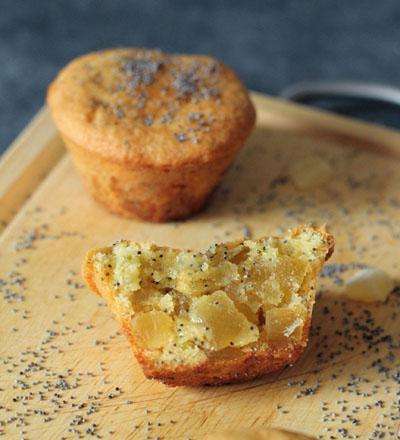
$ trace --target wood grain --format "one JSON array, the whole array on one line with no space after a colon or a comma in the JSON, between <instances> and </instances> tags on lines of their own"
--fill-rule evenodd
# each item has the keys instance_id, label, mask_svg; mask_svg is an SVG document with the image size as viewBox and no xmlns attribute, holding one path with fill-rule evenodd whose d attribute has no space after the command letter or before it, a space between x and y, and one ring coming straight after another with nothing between
<instances>
[{"instance_id":1,"label":"wood grain","mask_svg":"<svg viewBox=\"0 0 400 440\"><path fill-rule=\"evenodd\" d=\"M145 379L119 329L102 302L81 285L80 264L87 249L110 243L122 237L182 247L203 248L213 241L240 238L247 227L254 236L273 234L302 222L327 223L337 239L337 250L332 263L367 264L381 267L399 280L398 256L400 229L400 212L398 198L400 187L399 140L399 133L294 106L257 95L258 125L244 150L203 213L186 222L163 224L149 224L120 218L107 213L88 197L68 157L46 162L51 170L0 236L0 332L2 344L0 358L0 429L7 438L42 439L90 438L92 432L106 438L127 438L202 439L206 434L227 429L278 426L326 438L369 438L373 430L384 430L388 439L399 433L396 373L399 369L398 295L392 294L387 304L365 306L339 299L334 278L321 278L322 295L318 299L313 319L313 331L307 351L293 367L253 382L212 388L171 388ZM334 174L326 186L306 194L296 190L287 178L288 165L306 155L319 156L334 163ZM30 133L24 147L34 142L38 151L46 151L46 145L60 145L48 117L43 116L45 124ZM30 180L33 158L25 169L8 157L8 167L16 166L20 188L34 188L39 178ZM1 218L8 218L23 200L22 196L12 209L11 203L1 204ZM0 183L7 183L10 193L13 179L1 170ZM47 157L57 157L58 146ZM364 326L364 330L354 330L355 323Z\"/></svg>"},{"instance_id":2,"label":"wood grain","mask_svg":"<svg viewBox=\"0 0 400 440\"><path fill-rule=\"evenodd\" d=\"M43 108L36 116L9 148L0 160L0 232L16 213L20 207L57 162L65 151L62 143L51 121L49 113L47 109Z\"/></svg>"}]
</instances>

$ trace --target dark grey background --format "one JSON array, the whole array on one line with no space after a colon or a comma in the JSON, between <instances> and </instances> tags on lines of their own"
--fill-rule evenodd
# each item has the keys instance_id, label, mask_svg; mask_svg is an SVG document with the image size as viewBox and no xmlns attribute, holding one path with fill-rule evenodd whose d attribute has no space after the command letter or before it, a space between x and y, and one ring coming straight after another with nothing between
<instances>
[{"instance_id":1,"label":"dark grey background","mask_svg":"<svg viewBox=\"0 0 400 440\"><path fill-rule=\"evenodd\" d=\"M298 81L324 79L347 79L377 81L397 86L400 82L400 0L278 0L274 1L236 0L107 0L0 0L0 151L6 147L42 105L47 86L59 69L75 56L90 51L111 46L134 46L157 47L167 51L211 54L223 60L237 71L249 88L277 95L285 86ZM400 115L380 106L370 107L349 104L342 111L374 120L400 126Z\"/></svg>"}]
</instances>

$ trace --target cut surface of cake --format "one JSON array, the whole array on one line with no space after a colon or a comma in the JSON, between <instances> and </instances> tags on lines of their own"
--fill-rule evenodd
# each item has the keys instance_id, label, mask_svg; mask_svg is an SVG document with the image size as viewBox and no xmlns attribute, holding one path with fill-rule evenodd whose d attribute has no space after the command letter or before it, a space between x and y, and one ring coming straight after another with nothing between
<instances>
[{"instance_id":1,"label":"cut surface of cake","mask_svg":"<svg viewBox=\"0 0 400 440\"><path fill-rule=\"evenodd\" d=\"M333 237L322 228L303 226L289 232L285 237L272 237L211 245L206 252L183 250L121 240L106 248L95 249L89 252L83 265L83 274L89 288L106 300L113 314L120 322L147 377L157 379L171 385L190 385L220 384L247 380L282 368L296 361L306 346L315 296L318 273L333 251Z\"/></svg>"},{"instance_id":2,"label":"cut surface of cake","mask_svg":"<svg viewBox=\"0 0 400 440\"><path fill-rule=\"evenodd\" d=\"M315 440L315 437L311 437L307 435L295 432L285 430L281 429L267 428L267 429L246 429L235 431L231 431L219 433L215 433L207 435L205 440Z\"/></svg>"}]
</instances>

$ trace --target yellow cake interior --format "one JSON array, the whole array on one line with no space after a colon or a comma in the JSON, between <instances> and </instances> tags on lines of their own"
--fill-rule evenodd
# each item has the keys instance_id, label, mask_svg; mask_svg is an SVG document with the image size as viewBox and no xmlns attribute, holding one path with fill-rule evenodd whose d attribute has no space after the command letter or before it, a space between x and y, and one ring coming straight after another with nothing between
<instances>
[{"instance_id":1,"label":"yellow cake interior","mask_svg":"<svg viewBox=\"0 0 400 440\"><path fill-rule=\"evenodd\" d=\"M200 363L210 358L239 355L247 351L302 341L304 325L309 317L315 291L315 278L324 261L328 246L325 235L312 228L306 228L297 235L284 238L266 238L255 241L247 240L239 243L211 245L205 253L186 250L180 250L148 244L121 241L96 253L93 258L93 265L99 281L108 288L114 312L130 323L137 347L157 363L173 365Z\"/></svg>"}]
</instances>

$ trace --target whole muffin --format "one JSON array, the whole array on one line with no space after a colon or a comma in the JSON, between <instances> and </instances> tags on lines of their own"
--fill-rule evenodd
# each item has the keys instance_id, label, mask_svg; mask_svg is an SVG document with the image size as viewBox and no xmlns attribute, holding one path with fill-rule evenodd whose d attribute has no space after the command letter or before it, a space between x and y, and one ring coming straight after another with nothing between
<instances>
[{"instance_id":1,"label":"whole muffin","mask_svg":"<svg viewBox=\"0 0 400 440\"><path fill-rule=\"evenodd\" d=\"M47 99L55 123L93 197L114 213L154 221L165 221L187 217L202 208L211 192L218 184L250 132L255 122L255 111L245 88L235 74L222 63L208 56L166 54L159 51L131 48L100 51L77 58L64 68L49 87Z\"/></svg>"}]
</instances>

